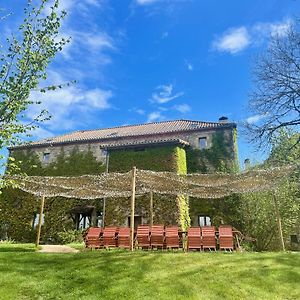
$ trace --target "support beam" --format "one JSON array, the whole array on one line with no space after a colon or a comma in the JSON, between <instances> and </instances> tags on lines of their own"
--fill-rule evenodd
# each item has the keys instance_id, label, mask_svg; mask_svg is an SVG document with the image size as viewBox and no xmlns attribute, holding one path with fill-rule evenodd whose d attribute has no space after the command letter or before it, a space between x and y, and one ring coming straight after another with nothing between
<instances>
[{"instance_id":1,"label":"support beam","mask_svg":"<svg viewBox=\"0 0 300 300\"><path fill-rule=\"evenodd\" d=\"M278 228L279 238L281 243L282 251L285 251L285 247L282 228L281 218L278 206L277 198L274 192L273 195L275 210L276 216Z\"/></svg>"},{"instance_id":2,"label":"support beam","mask_svg":"<svg viewBox=\"0 0 300 300\"><path fill-rule=\"evenodd\" d=\"M44 210L45 197L44 194L41 198L40 212L39 215L38 227L36 241L36 247L38 247L40 242L41 231L42 221L43 212Z\"/></svg>"},{"instance_id":3,"label":"support beam","mask_svg":"<svg viewBox=\"0 0 300 300\"><path fill-rule=\"evenodd\" d=\"M152 227L153 223L153 192L150 192L150 220L149 224L150 222L150 227Z\"/></svg>"},{"instance_id":4,"label":"support beam","mask_svg":"<svg viewBox=\"0 0 300 300\"><path fill-rule=\"evenodd\" d=\"M106 207L106 198L103 198L103 202L102 217L102 226L104 229L105 225L105 221ZM106 165L105 173L108 174L109 172L109 152L108 148L104 149L106 150L106 156L105 167Z\"/></svg>"},{"instance_id":5,"label":"support beam","mask_svg":"<svg viewBox=\"0 0 300 300\"><path fill-rule=\"evenodd\" d=\"M133 167L132 172L132 188L131 205L131 215L130 219L131 231L131 251L135 250L134 249L134 224L135 206L135 201L136 183L136 167Z\"/></svg>"},{"instance_id":6,"label":"support beam","mask_svg":"<svg viewBox=\"0 0 300 300\"><path fill-rule=\"evenodd\" d=\"M103 198L103 202L102 217L102 226L104 229L105 225L105 221L106 207L106 198Z\"/></svg>"}]
</instances>

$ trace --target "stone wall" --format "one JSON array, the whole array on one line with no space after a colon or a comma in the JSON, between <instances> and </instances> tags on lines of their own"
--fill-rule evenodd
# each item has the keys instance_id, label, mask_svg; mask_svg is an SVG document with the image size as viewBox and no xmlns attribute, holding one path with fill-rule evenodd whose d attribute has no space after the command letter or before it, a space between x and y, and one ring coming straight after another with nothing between
<instances>
[{"instance_id":1,"label":"stone wall","mask_svg":"<svg viewBox=\"0 0 300 300\"><path fill-rule=\"evenodd\" d=\"M97 161L105 163L106 157L106 152L103 148L103 142L91 142L87 143L77 142L73 144L69 143L70 144L47 146L46 147L40 146L31 148L38 156L42 164L47 165L57 160L57 156L61 153L62 149L67 157L72 150L73 150L75 146L78 147L79 151L85 152L90 149L95 157ZM237 155L234 145L233 128L226 128L221 130L207 130L195 131L183 133L172 133L160 135L155 136L155 138L160 139L168 138L181 139L188 142L192 148L197 149L199 148L199 138L205 137L207 140L207 147L210 148L212 144L212 135L218 131L222 131L226 139L228 139L230 147L229 151L232 153L232 159ZM116 140L105 141L105 143L114 144L125 142L135 142L140 140L144 142L155 139L153 136L146 136L144 137L124 138L120 138ZM49 158L46 162L44 159L44 154L49 153Z\"/></svg>"}]
</instances>

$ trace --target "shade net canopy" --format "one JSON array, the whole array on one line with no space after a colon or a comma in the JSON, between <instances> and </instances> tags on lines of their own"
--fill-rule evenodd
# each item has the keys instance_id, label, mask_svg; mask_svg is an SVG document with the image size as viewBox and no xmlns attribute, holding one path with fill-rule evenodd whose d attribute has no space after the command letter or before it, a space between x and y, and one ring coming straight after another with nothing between
<instances>
[{"instance_id":1,"label":"shade net canopy","mask_svg":"<svg viewBox=\"0 0 300 300\"><path fill-rule=\"evenodd\" d=\"M261 170L252 170L237 174L195 174L179 175L175 173L167 172L156 172L144 170L136 170L136 195L142 195L151 192L170 195L183 195L207 199L222 198L231 194L250 193L254 192L275 190L276 188L284 178L294 172L297 166L287 166ZM37 196L74 198L81 199L92 199L117 197L130 197L132 193L132 172L125 173L104 173L100 175L86 175L74 177L65 177L57 176L53 177L41 176L15 176L11 177L16 183L19 189Z\"/></svg>"}]
</instances>

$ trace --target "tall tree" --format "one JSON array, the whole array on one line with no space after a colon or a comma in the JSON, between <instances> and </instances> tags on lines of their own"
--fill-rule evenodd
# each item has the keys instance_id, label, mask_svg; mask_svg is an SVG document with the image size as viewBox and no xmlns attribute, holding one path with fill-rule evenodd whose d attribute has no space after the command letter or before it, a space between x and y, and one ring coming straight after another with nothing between
<instances>
[{"instance_id":1,"label":"tall tree","mask_svg":"<svg viewBox=\"0 0 300 300\"><path fill-rule=\"evenodd\" d=\"M24 10L25 16L23 22L20 26L18 32L11 37L6 39L6 44L2 46L2 51L0 54L0 149L20 142L20 135L24 135L34 128L38 122L49 118L48 113L43 110L32 120L27 121L26 112L31 105L38 105L40 101L32 101L30 98L30 93L35 90L46 92L62 86L49 86L42 88L40 86L41 82L47 78L47 68L49 64L68 41L68 39L60 38L59 31L62 21L67 13L59 10L59 0L41 0L39 5L36 6L29 0ZM0 165L3 161L3 157L0 157ZM0 186L5 182L0 180ZM2 18L2 22L8 18Z\"/></svg>"},{"instance_id":2,"label":"tall tree","mask_svg":"<svg viewBox=\"0 0 300 300\"><path fill-rule=\"evenodd\" d=\"M272 36L269 46L265 52L258 57L254 70L254 90L250 97L249 104L249 110L258 117L259 121L256 123L246 124L247 129L251 132L251 140L257 142L262 146L269 142L278 135L281 129L289 129L299 131L300 123L300 29L299 22L292 25L284 34ZM295 144L299 143L300 139L296 139Z\"/></svg>"}]
</instances>

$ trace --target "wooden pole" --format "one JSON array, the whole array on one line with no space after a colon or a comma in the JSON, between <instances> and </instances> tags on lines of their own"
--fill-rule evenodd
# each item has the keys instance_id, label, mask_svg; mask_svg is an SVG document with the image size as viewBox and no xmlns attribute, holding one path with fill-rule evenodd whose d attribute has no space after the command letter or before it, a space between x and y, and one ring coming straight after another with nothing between
<instances>
[{"instance_id":1,"label":"wooden pole","mask_svg":"<svg viewBox=\"0 0 300 300\"><path fill-rule=\"evenodd\" d=\"M150 227L152 227L153 223L153 192L150 192Z\"/></svg>"},{"instance_id":2,"label":"wooden pole","mask_svg":"<svg viewBox=\"0 0 300 300\"><path fill-rule=\"evenodd\" d=\"M106 206L106 198L103 198L103 202L102 219L102 227L105 227L105 222ZM105 173L108 174L109 172L109 155L108 148L106 148L106 159L105 163L106 167Z\"/></svg>"},{"instance_id":3,"label":"wooden pole","mask_svg":"<svg viewBox=\"0 0 300 300\"><path fill-rule=\"evenodd\" d=\"M285 252L285 247L283 235L282 228L281 218L279 210L278 205L277 199L275 194L274 192L273 196L275 208L275 210L277 221L279 236L283 252L284 250Z\"/></svg>"},{"instance_id":4,"label":"wooden pole","mask_svg":"<svg viewBox=\"0 0 300 300\"><path fill-rule=\"evenodd\" d=\"M102 217L102 226L104 229L105 225L105 220L106 206L106 198L103 198L103 202Z\"/></svg>"},{"instance_id":5,"label":"wooden pole","mask_svg":"<svg viewBox=\"0 0 300 300\"><path fill-rule=\"evenodd\" d=\"M42 223L43 212L44 210L45 197L44 194L41 198L40 212L39 215L38 227L36 241L36 247L38 247L40 242L41 229Z\"/></svg>"},{"instance_id":6,"label":"wooden pole","mask_svg":"<svg viewBox=\"0 0 300 300\"><path fill-rule=\"evenodd\" d=\"M133 167L132 172L132 188L131 205L131 215L130 219L131 231L131 251L135 250L134 249L134 223L135 205L135 201L136 183L136 167Z\"/></svg>"}]
</instances>

